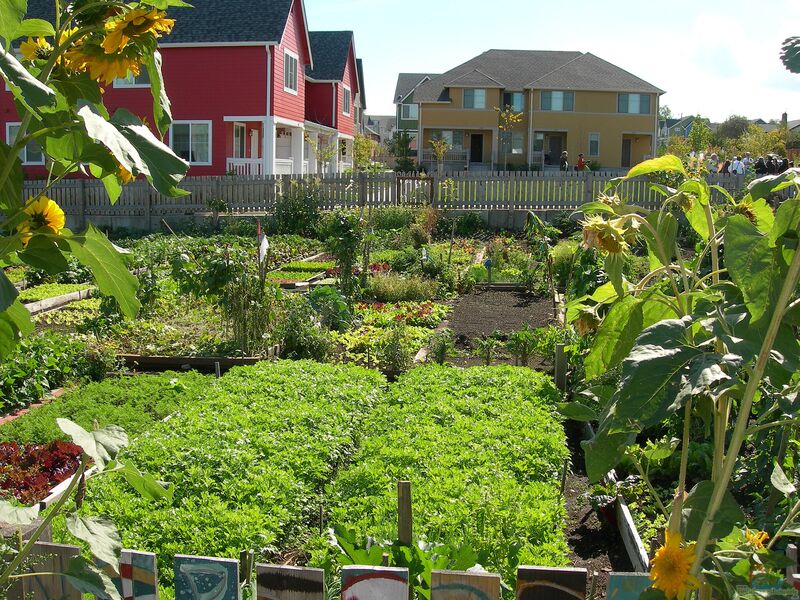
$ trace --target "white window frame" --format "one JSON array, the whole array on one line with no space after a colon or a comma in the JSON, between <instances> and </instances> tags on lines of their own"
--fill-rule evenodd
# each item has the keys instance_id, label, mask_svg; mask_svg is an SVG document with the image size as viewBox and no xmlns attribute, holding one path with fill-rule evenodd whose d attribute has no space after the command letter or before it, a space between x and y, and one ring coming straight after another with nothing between
<instances>
[{"instance_id":1,"label":"white window frame","mask_svg":"<svg viewBox=\"0 0 800 600\"><path fill-rule=\"evenodd\" d=\"M465 88L463 91L462 104L464 109L469 110L486 110L487 98L488 94L486 88ZM473 92L473 106L467 106L466 101L466 94L469 89ZM482 106L476 106L475 95L478 91L483 93L483 101Z\"/></svg>"},{"instance_id":2,"label":"white window frame","mask_svg":"<svg viewBox=\"0 0 800 600\"><path fill-rule=\"evenodd\" d=\"M589 132L588 137L588 141L587 156L594 157L599 157L601 152L600 148L601 140L601 136L599 132ZM592 136L596 136L597 148L597 153L591 153L592 144Z\"/></svg>"},{"instance_id":3,"label":"white window frame","mask_svg":"<svg viewBox=\"0 0 800 600\"><path fill-rule=\"evenodd\" d=\"M351 89L347 86L343 84L343 102L342 111L345 116L350 116L352 109L352 93Z\"/></svg>"},{"instance_id":4,"label":"white window frame","mask_svg":"<svg viewBox=\"0 0 800 600\"><path fill-rule=\"evenodd\" d=\"M299 95L299 55L288 49L284 49L284 91L293 95ZM287 57L291 57L295 61L294 78L295 89L287 86L287 74L289 70L287 68Z\"/></svg>"},{"instance_id":5,"label":"white window frame","mask_svg":"<svg viewBox=\"0 0 800 600\"><path fill-rule=\"evenodd\" d=\"M23 166L45 166L45 158L43 148L40 151L42 158L41 162L28 161L27 158L28 150L27 145L21 149L19 155ZM11 129L14 127L20 128L21 124L20 122L6 122L6 141L9 146L13 146L14 141L11 134Z\"/></svg>"},{"instance_id":6,"label":"white window frame","mask_svg":"<svg viewBox=\"0 0 800 600\"><path fill-rule=\"evenodd\" d=\"M242 159L246 158L247 148L247 127L245 123L239 122L233 122L233 158ZM242 154L241 156L236 156L238 150L237 143L237 130L241 130L241 138L242 142L241 146Z\"/></svg>"},{"instance_id":7,"label":"white window frame","mask_svg":"<svg viewBox=\"0 0 800 600\"><path fill-rule=\"evenodd\" d=\"M191 166L213 166L213 121L209 120L195 119L193 120L175 120L171 125L169 131L169 146L174 152L173 141L174 143L173 129L174 125L184 125L188 124L190 127L189 141L190 149L191 151L192 141L191 126L194 124L207 124L209 133L208 140L208 152L209 162L194 162L190 160L187 160Z\"/></svg>"},{"instance_id":8,"label":"white window frame","mask_svg":"<svg viewBox=\"0 0 800 600\"><path fill-rule=\"evenodd\" d=\"M145 84L139 83L135 83L135 75L133 78L130 70L127 78L115 78L113 82L113 88L128 89L148 89L152 86L150 82ZM147 73L145 65L140 68ZM148 71L148 80L150 79Z\"/></svg>"},{"instance_id":9,"label":"white window frame","mask_svg":"<svg viewBox=\"0 0 800 600\"><path fill-rule=\"evenodd\" d=\"M415 103L405 104L401 104L401 120L418 120L419 112L419 105ZM414 115L411 115L411 109L414 109ZM408 109L408 114L406 114L406 109Z\"/></svg>"}]
</instances>

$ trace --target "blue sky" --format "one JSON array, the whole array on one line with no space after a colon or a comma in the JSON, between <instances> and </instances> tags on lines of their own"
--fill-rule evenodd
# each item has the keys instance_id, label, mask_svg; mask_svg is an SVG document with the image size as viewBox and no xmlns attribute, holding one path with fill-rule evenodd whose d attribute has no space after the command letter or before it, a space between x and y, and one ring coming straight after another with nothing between
<instances>
[{"instance_id":1,"label":"blue sky","mask_svg":"<svg viewBox=\"0 0 800 600\"><path fill-rule=\"evenodd\" d=\"M778 57L782 40L793 35L800 36L800 1L794 0L743 1L677 0L658 2L643 0L519 0L515 3L480 0L305 0L310 27L317 30L353 29L355 33L357 53L364 59L368 114L393 114L392 98L398 72L442 72L490 48L577 50L596 54L667 91L661 100L677 114L700 114L718 122L733 113L770 120L787 111L790 119L800 119L800 76L785 71Z\"/></svg>"}]
</instances>

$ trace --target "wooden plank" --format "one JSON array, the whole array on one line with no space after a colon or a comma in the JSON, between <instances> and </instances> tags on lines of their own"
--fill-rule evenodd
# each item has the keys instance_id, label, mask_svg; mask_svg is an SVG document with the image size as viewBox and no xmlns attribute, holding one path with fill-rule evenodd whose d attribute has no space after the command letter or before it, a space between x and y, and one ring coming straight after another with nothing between
<instances>
[{"instance_id":1,"label":"wooden plank","mask_svg":"<svg viewBox=\"0 0 800 600\"><path fill-rule=\"evenodd\" d=\"M645 572L649 570L649 558L646 550L642 542L629 509L623 497L620 494L617 498L617 520L620 532L625 546L634 569L638 572Z\"/></svg>"},{"instance_id":2,"label":"wooden plank","mask_svg":"<svg viewBox=\"0 0 800 600\"><path fill-rule=\"evenodd\" d=\"M652 583L648 573L623 573L611 572L609 576L607 595L608 600L638 600L640 594L649 588Z\"/></svg>"},{"instance_id":3,"label":"wooden plank","mask_svg":"<svg viewBox=\"0 0 800 600\"><path fill-rule=\"evenodd\" d=\"M119 574L115 573L110 566L98 561L98 565L104 570L114 583L123 600L158 600L158 592L157 559L154 553L132 551L122 549L120 556L120 563Z\"/></svg>"},{"instance_id":4,"label":"wooden plank","mask_svg":"<svg viewBox=\"0 0 800 600\"><path fill-rule=\"evenodd\" d=\"M431 577L431 600L499 600L501 589L501 577L497 574L474 572L434 571Z\"/></svg>"},{"instance_id":5,"label":"wooden plank","mask_svg":"<svg viewBox=\"0 0 800 600\"><path fill-rule=\"evenodd\" d=\"M176 555L174 559L175 593L175 600L239 600L239 560L231 559L201 557L182 555Z\"/></svg>"},{"instance_id":6,"label":"wooden plank","mask_svg":"<svg viewBox=\"0 0 800 600\"><path fill-rule=\"evenodd\" d=\"M786 568L786 582L791 586L793 581L793 577L798 571L798 563L797 565L798 553L797 546L794 544L788 544L785 553L790 562L790 563Z\"/></svg>"},{"instance_id":7,"label":"wooden plank","mask_svg":"<svg viewBox=\"0 0 800 600\"><path fill-rule=\"evenodd\" d=\"M82 600L82 595L68 583L67 579L60 576L44 575L24 579L11 587L7 595L8 600ZM69 546L39 542L34 545L30 558L30 565L27 572L58 573L67 571L71 560L80 555L80 549L76 546Z\"/></svg>"},{"instance_id":8,"label":"wooden plank","mask_svg":"<svg viewBox=\"0 0 800 600\"><path fill-rule=\"evenodd\" d=\"M516 596L518 600L582 600L586 597L587 570L583 568L560 568L520 566L518 570Z\"/></svg>"},{"instance_id":9,"label":"wooden plank","mask_svg":"<svg viewBox=\"0 0 800 600\"><path fill-rule=\"evenodd\" d=\"M320 569L273 565L256 565L257 591L257 600L324 600L326 594L324 570Z\"/></svg>"},{"instance_id":10,"label":"wooden plank","mask_svg":"<svg viewBox=\"0 0 800 600\"><path fill-rule=\"evenodd\" d=\"M345 566L342 570L342 600L408 600L409 592L409 578L408 569L403 568L377 567Z\"/></svg>"}]
</instances>

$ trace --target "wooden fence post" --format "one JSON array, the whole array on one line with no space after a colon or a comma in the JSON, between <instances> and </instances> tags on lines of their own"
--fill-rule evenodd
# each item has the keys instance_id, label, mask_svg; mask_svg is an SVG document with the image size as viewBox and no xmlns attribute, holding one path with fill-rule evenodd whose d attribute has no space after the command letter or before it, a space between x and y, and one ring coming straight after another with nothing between
<instances>
[{"instance_id":1,"label":"wooden fence post","mask_svg":"<svg viewBox=\"0 0 800 600\"><path fill-rule=\"evenodd\" d=\"M411 482L407 481L398 481L398 539L401 544L407 546L411 546L413 542L412 519L412 509Z\"/></svg>"},{"instance_id":2,"label":"wooden fence post","mask_svg":"<svg viewBox=\"0 0 800 600\"><path fill-rule=\"evenodd\" d=\"M567 358L565 350L566 344L556 344L555 353L555 382L558 389L563 392L566 392L567 384Z\"/></svg>"},{"instance_id":3,"label":"wooden fence post","mask_svg":"<svg viewBox=\"0 0 800 600\"><path fill-rule=\"evenodd\" d=\"M80 229L85 230L87 226L88 219L87 214L87 202L86 198L87 188L86 184L87 180L84 178L80 178L80 183L81 181L79 194L80 194L79 204L80 208Z\"/></svg>"}]
</instances>

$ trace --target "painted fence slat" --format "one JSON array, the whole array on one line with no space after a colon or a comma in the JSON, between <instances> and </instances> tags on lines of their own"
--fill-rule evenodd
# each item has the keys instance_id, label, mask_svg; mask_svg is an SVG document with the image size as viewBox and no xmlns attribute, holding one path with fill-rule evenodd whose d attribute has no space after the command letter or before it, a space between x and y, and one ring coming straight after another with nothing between
<instances>
[{"instance_id":1,"label":"painted fence slat","mask_svg":"<svg viewBox=\"0 0 800 600\"><path fill-rule=\"evenodd\" d=\"M586 596L586 589L588 574L585 568L559 568L519 566L518 573L516 596L517 600L583 600Z\"/></svg>"},{"instance_id":2,"label":"painted fence slat","mask_svg":"<svg viewBox=\"0 0 800 600\"><path fill-rule=\"evenodd\" d=\"M119 574L115 573L111 567L102 563L97 563L112 580L123 600L158 600L158 582L157 559L154 553L132 551L123 549L120 554Z\"/></svg>"},{"instance_id":3,"label":"painted fence slat","mask_svg":"<svg viewBox=\"0 0 800 600\"><path fill-rule=\"evenodd\" d=\"M234 559L213 558L182 555L176 555L174 559L175 595L175 600L239 600L239 562Z\"/></svg>"},{"instance_id":4,"label":"painted fence slat","mask_svg":"<svg viewBox=\"0 0 800 600\"><path fill-rule=\"evenodd\" d=\"M608 600L638 600L640 594L650 587L652 583L648 573L619 573L611 572L609 576L607 595Z\"/></svg>"},{"instance_id":5,"label":"painted fence slat","mask_svg":"<svg viewBox=\"0 0 800 600\"><path fill-rule=\"evenodd\" d=\"M326 592L325 583L325 570L319 569L272 565L256 565L257 600L324 600Z\"/></svg>"},{"instance_id":6,"label":"painted fence slat","mask_svg":"<svg viewBox=\"0 0 800 600\"><path fill-rule=\"evenodd\" d=\"M342 600L408 600L409 592L409 574L408 569L402 568L378 567L344 566L342 570Z\"/></svg>"},{"instance_id":7,"label":"painted fence slat","mask_svg":"<svg viewBox=\"0 0 800 600\"><path fill-rule=\"evenodd\" d=\"M61 576L43 575L35 577L27 577L11 587L7 596L9 600L51 600L55 598L66 600L82 600L82 595L70 585L66 578ZM30 572L50 573L67 571L71 560L80 555L80 547L37 542L34 546L31 556Z\"/></svg>"},{"instance_id":8,"label":"painted fence slat","mask_svg":"<svg viewBox=\"0 0 800 600\"><path fill-rule=\"evenodd\" d=\"M465 572L441 571L433 570L431 578L431 600L499 600L501 590L501 580L500 575L496 574L477 572Z\"/></svg>"}]
</instances>

